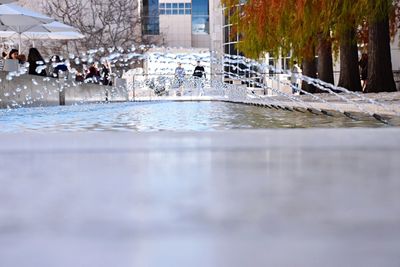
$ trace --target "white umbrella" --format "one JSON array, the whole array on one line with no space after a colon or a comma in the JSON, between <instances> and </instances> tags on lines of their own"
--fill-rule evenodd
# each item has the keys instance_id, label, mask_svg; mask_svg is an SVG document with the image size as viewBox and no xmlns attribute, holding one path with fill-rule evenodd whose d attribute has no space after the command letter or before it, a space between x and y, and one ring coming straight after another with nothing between
<instances>
[{"instance_id":1,"label":"white umbrella","mask_svg":"<svg viewBox=\"0 0 400 267\"><path fill-rule=\"evenodd\" d=\"M35 40L72 40L83 39L85 36L77 32L51 32L47 33L31 32L27 32L22 35L22 36L28 38L26 39Z\"/></svg>"},{"instance_id":2,"label":"white umbrella","mask_svg":"<svg viewBox=\"0 0 400 267\"><path fill-rule=\"evenodd\" d=\"M22 39L37 40L73 40L85 38L83 34L79 33L77 29L71 26L56 21L46 24L44 24L33 27L27 31L22 33L18 33L12 30L6 29L8 28L0 25L0 37L5 38L13 38L18 37Z\"/></svg>"},{"instance_id":3,"label":"white umbrella","mask_svg":"<svg viewBox=\"0 0 400 267\"><path fill-rule=\"evenodd\" d=\"M0 37L4 37L8 38L19 37L20 34L23 39L50 39L57 40L80 39L85 37L75 28L71 26L55 21L50 23L38 25L31 28L30 29L20 33L16 31L12 30L8 27L4 26L0 26Z\"/></svg>"},{"instance_id":4,"label":"white umbrella","mask_svg":"<svg viewBox=\"0 0 400 267\"><path fill-rule=\"evenodd\" d=\"M54 19L44 15L19 6L14 4L5 4L0 6L0 24L3 29L11 30L19 34L20 38L19 43L19 50L21 47L21 34L40 24L49 23L54 21Z\"/></svg>"},{"instance_id":5,"label":"white umbrella","mask_svg":"<svg viewBox=\"0 0 400 267\"><path fill-rule=\"evenodd\" d=\"M78 29L75 28L71 26L57 21L52 21L54 22L43 24L42 24L35 26L30 29L29 28L29 32L78 32Z\"/></svg>"},{"instance_id":6,"label":"white umbrella","mask_svg":"<svg viewBox=\"0 0 400 267\"><path fill-rule=\"evenodd\" d=\"M21 34L21 39L36 40L72 40L81 39L85 37L85 36L78 32L38 32L28 31ZM20 38L19 34L13 31L1 31L0 29L0 38Z\"/></svg>"}]
</instances>

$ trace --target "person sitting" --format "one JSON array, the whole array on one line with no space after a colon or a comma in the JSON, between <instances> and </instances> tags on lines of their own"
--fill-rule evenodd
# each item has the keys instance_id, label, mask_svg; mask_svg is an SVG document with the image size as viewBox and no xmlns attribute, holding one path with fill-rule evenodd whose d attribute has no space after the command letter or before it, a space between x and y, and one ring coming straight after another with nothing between
<instances>
[{"instance_id":1,"label":"person sitting","mask_svg":"<svg viewBox=\"0 0 400 267\"><path fill-rule=\"evenodd\" d=\"M52 61L53 69L52 76L55 78L59 78L60 74L60 73L64 73L68 72L68 68L65 63L61 60L60 56L56 55L52 57Z\"/></svg>"},{"instance_id":2,"label":"person sitting","mask_svg":"<svg viewBox=\"0 0 400 267\"><path fill-rule=\"evenodd\" d=\"M7 57L8 53L7 53L3 51L2 53L2 57L0 59L0 71L3 70L5 61Z\"/></svg>"},{"instance_id":3,"label":"person sitting","mask_svg":"<svg viewBox=\"0 0 400 267\"><path fill-rule=\"evenodd\" d=\"M25 71L26 73L27 69L25 65L26 61L27 63L27 58L24 54L20 54L17 56L19 67L18 65L19 70L23 70L24 73Z\"/></svg>"},{"instance_id":4,"label":"person sitting","mask_svg":"<svg viewBox=\"0 0 400 267\"><path fill-rule=\"evenodd\" d=\"M24 65L27 61L27 59L26 55L22 54L20 54L17 56L18 62L20 65Z\"/></svg>"},{"instance_id":5,"label":"person sitting","mask_svg":"<svg viewBox=\"0 0 400 267\"><path fill-rule=\"evenodd\" d=\"M19 69L19 63L18 56L19 54L17 49L12 49L9 54L7 58L7 59L4 60L4 65L3 70L6 71L12 72L14 71L18 71Z\"/></svg>"},{"instance_id":6,"label":"person sitting","mask_svg":"<svg viewBox=\"0 0 400 267\"><path fill-rule=\"evenodd\" d=\"M29 74L34 75L42 76L46 76L47 75L45 62L43 58L39 52L36 48L30 48L28 56L29 68Z\"/></svg>"},{"instance_id":7,"label":"person sitting","mask_svg":"<svg viewBox=\"0 0 400 267\"><path fill-rule=\"evenodd\" d=\"M93 83L98 84L100 80L100 75L99 71L95 65L93 64L89 69L89 71L85 78L85 82L88 83Z\"/></svg>"},{"instance_id":8,"label":"person sitting","mask_svg":"<svg viewBox=\"0 0 400 267\"><path fill-rule=\"evenodd\" d=\"M75 80L76 82L80 82L80 83L84 82L85 79L84 74L78 71L77 71L75 76Z\"/></svg>"},{"instance_id":9,"label":"person sitting","mask_svg":"<svg viewBox=\"0 0 400 267\"><path fill-rule=\"evenodd\" d=\"M11 49L8 56L8 59L15 59L13 60L17 59L18 55L19 55L19 51L16 49Z\"/></svg>"}]
</instances>

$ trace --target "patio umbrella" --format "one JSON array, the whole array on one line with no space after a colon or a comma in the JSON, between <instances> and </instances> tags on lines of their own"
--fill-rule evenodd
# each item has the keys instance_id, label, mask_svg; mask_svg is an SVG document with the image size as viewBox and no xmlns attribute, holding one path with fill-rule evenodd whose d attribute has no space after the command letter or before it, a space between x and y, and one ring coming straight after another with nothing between
<instances>
[{"instance_id":1,"label":"patio umbrella","mask_svg":"<svg viewBox=\"0 0 400 267\"><path fill-rule=\"evenodd\" d=\"M61 40L80 39L85 37L75 28L71 26L55 21L54 22L38 25L20 33L9 28L5 26L0 26L0 37L4 38L8 38L19 37L21 34L21 39L33 39L31 40L40 39Z\"/></svg>"},{"instance_id":2,"label":"patio umbrella","mask_svg":"<svg viewBox=\"0 0 400 267\"><path fill-rule=\"evenodd\" d=\"M38 25L46 23L50 23L54 21L54 19L44 15L19 6L14 4L4 4L0 6L0 25L3 31L5 29L15 31L19 36L19 50L21 47L21 37L22 33L27 31Z\"/></svg>"},{"instance_id":3,"label":"patio umbrella","mask_svg":"<svg viewBox=\"0 0 400 267\"><path fill-rule=\"evenodd\" d=\"M35 26L28 30L22 33L18 33L12 30L6 29L8 28L0 25L0 37L5 38L15 38L17 37L22 39L37 40L73 40L85 38L83 34L79 33L77 29L71 26L56 21L49 23Z\"/></svg>"}]
</instances>

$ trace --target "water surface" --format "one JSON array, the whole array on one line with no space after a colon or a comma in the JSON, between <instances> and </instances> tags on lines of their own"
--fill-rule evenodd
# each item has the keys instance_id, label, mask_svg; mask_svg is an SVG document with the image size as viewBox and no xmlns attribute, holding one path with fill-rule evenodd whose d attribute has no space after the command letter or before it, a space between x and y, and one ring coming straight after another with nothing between
<instances>
[{"instance_id":1,"label":"water surface","mask_svg":"<svg viewBox=\"0 0 400 267\"><path fill-rule=\"evenodd\" d=\"M266 108L237 104L218 102L148 102L146 103L124 103L98 104L36 108L25 108L10 110L0 110L0 132L19 132L34 131L49 132L72 131L143 131L147 132L156 131L209 131L239 129L295 128L310 128L315 127L319 128L334 127L344 128L349 127L389 127L367 115L358 115L358 120L353 120L338 114L334 117L295 112L272 110Z\"/></svg>"}]
</instances>

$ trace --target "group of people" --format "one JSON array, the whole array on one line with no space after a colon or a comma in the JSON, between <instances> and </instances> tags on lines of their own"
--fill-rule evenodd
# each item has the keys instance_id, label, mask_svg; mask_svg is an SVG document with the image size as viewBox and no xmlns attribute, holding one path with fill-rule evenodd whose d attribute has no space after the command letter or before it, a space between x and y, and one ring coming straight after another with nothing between
<instances>
[{"instance_id":1,"label":"group of people","mask_svg":"<svg viewBox=\"0 0 400 267\"><path fill-rule=\"evenodd\" d=\"M48 76L48 69L45 61L38 50L35 48L30 48L29 51L28 56L19 53L18 49L11 49L9 53L5 52L2 53L2 58L0 58L0 70L11 72L18 71L23 67L27 67L28 74L32 75L43 76ZM67 72L68 68L58 55L54 55L51 60L52 61L51 76L58 78L61 71L62 72Z\"/></svg>"},{"instance_id":2,"label":"group of people","mask_svg":"<svg viewBox=\"0 0 400 267\"><path fill-rule=\"evenodd\" d=\"M202 77L206 78L206 74L205 69L201 64L201 61L197 61L197 66L196 66L192 75L195 79L195 86L200 90L201 90L203 86L202 81ZM178 63L178 67L175 70L175 78L177 83L177 87L180 88L182 87L186 74L185 69L183 68L181 63Z\"/></svg>"},{"instance_id":3,"label":"group of people","mask_svg":"<svg viewBox=\"0 0 400 267\"><path fill-rule=\"evenodd\" d=\"M84 74L80 74L80 78L82 82L83 81L87 83L90 83L99 84L112 86L111 73L111 68L109 63L107 62L103 62L101 66L101 68L98 68L97 64L95 63L90 66L85 72Z\"/></svg>"},{"instance_id":4,"label":"group of people","mask_svg":"<svg viewBox=\"0 0 400 267\"><path fill-rule=\"evenodd\" d=\"M45 76L43 77L49 76L55 78L60 78L61 75L68 75L69 68L63 59L58 55L51 56L50 64L47 65L39 51L35 48L30 48L27 58L24 54L19 54L18 49L12 49L8 52L3 52L0 61L0 70L11 72L15 72L25 67L29 75ZM92 64L89 68L85 69L82 73L78 73L75 80L83 82L107 85L112 85L111 76L111 68L108 62L104 62L99 70L96 64Z\"/></svg>"},{"instance_id":5,"label":"group of people","mask_svg":"<svg viewBox=\"0 0 400 267\"><path fill-rule=\"evenodd\" d=\"M206 78L206 74L205 69L201 64L201 61L197 61L197 65L194 70L193 75L193 77L200 78ZM183 81L186 75L185 69L183 68L181 63L178 63L178 65L176 69L175 70L175 76L178 80Z\"/></svg>"}]
</instances>

